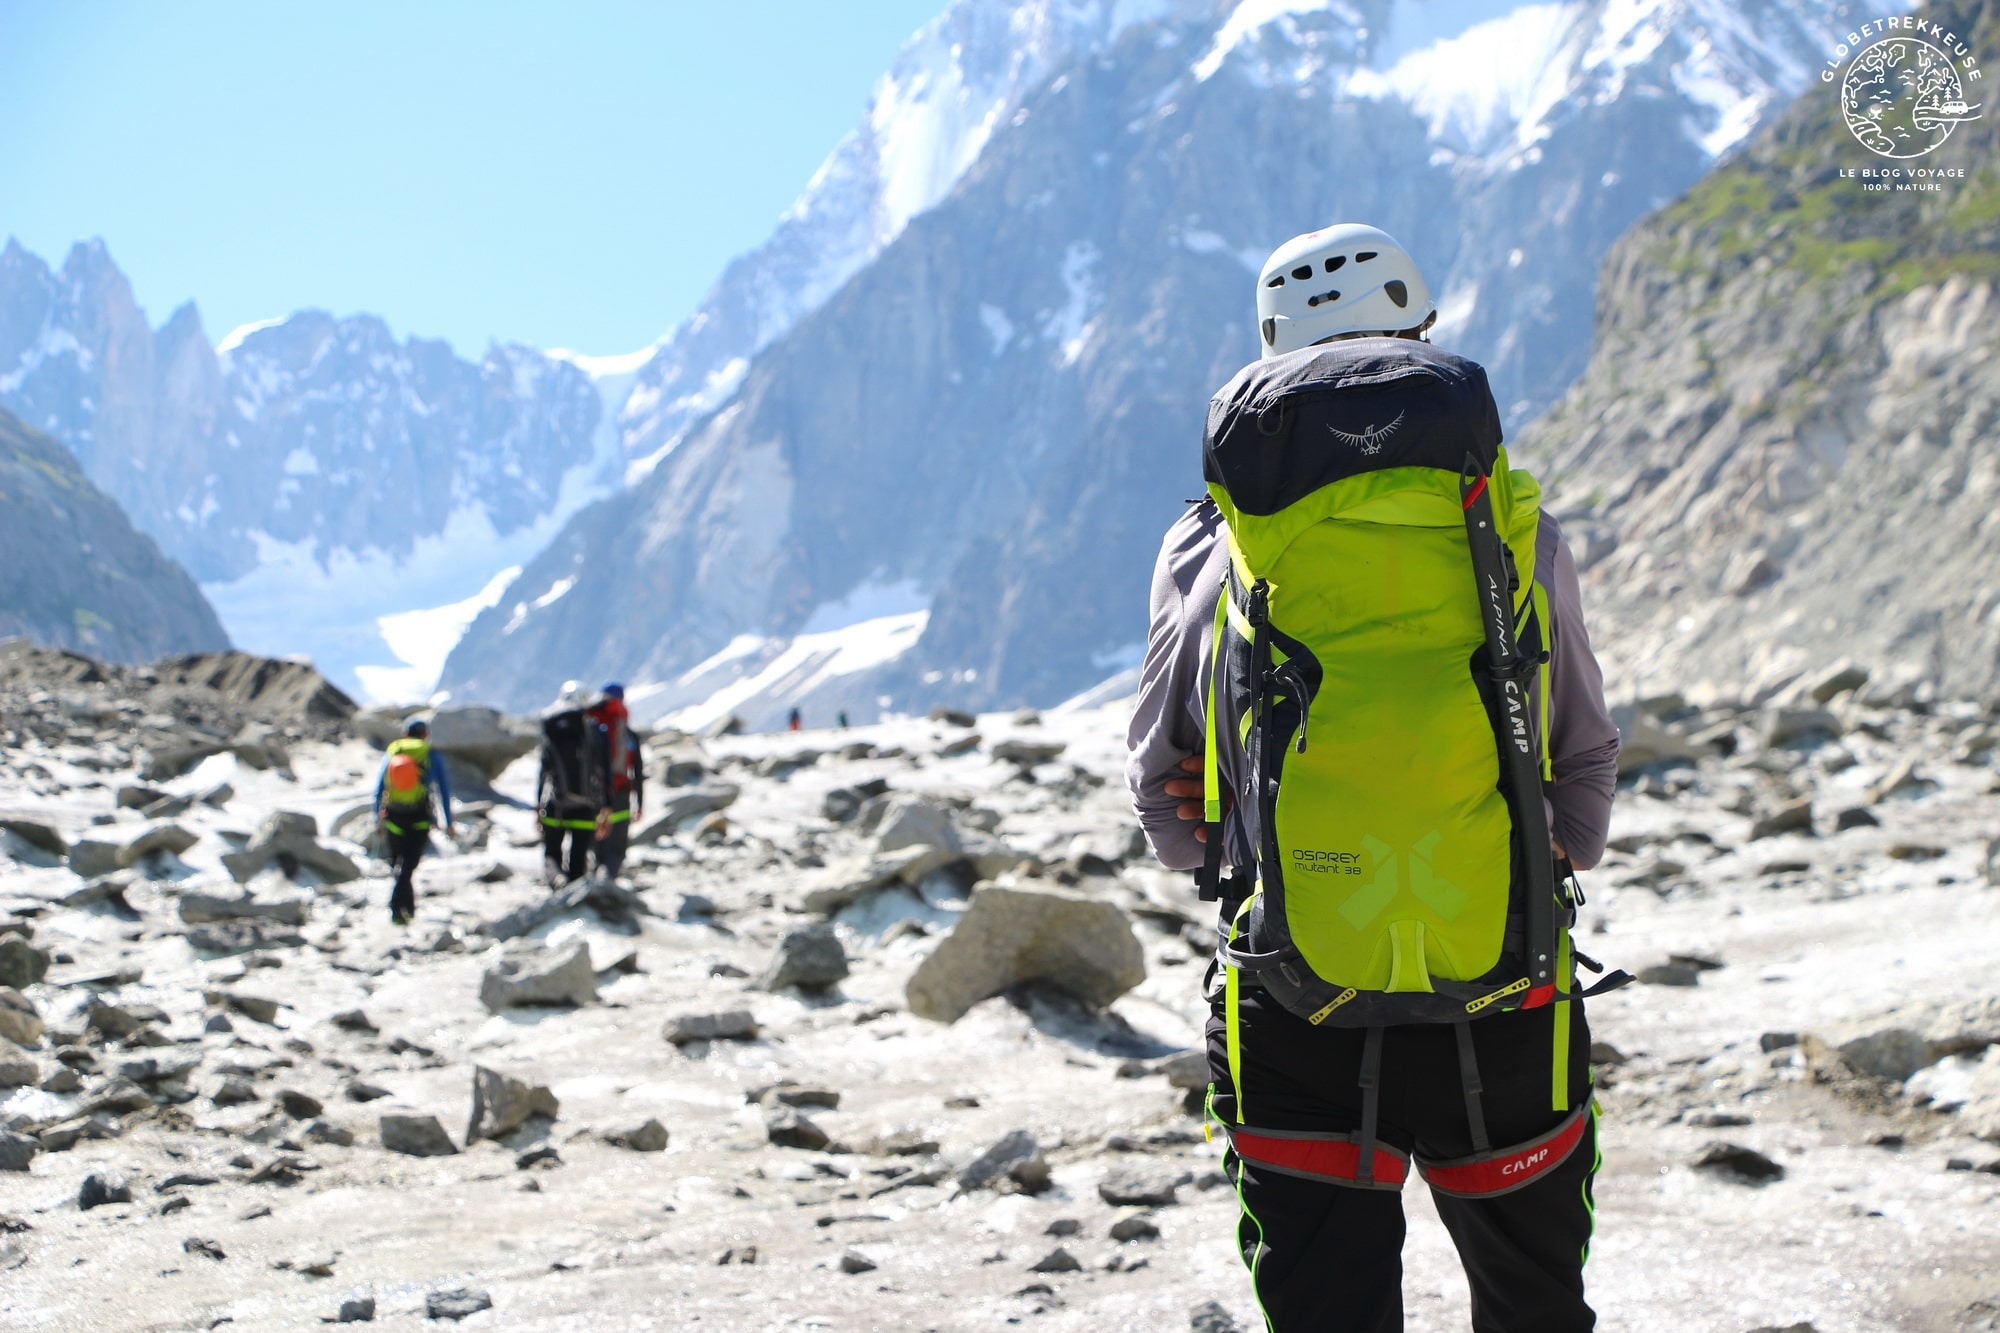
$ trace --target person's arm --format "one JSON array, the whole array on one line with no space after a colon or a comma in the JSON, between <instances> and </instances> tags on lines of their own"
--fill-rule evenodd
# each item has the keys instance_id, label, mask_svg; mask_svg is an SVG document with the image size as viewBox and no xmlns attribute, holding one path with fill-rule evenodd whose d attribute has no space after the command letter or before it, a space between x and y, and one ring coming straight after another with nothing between
<instances>
[{"instance_id":1,"label":"person's arm","mask_svg":"<svg viewBox=\"0 0 2000 1333\"><path fill-rule=\"evenodd\" d=\"M1552 836L1574 866L1586 870L1596 866L1604 851L1616 785L1619 735L1604 699L1602 670L1590 645L1575 562L1555 519L1544 512L1537 548L1537 576L1548 590L1551 614L1550 749L1554 778L1544 789L1552 810Z\"/></svg>"},{"instance_id":2,"label":"person's arm","mask_svg":"<svg viewBox=\"0 0 2000 1333\"><path fill-rule=\"evenodd\" d=\"M374 789L373 803L378 819L386 817L384 798L388 761L386 757L379 769Z\"/></svg>"},{"instance_id":3,"label":"person's arm","mask_svg":"<svg viewBox=\"0 0 2000 1333\"><path fill-rule=\"evenodd\" d=\"M1205 675L1205 651L1220 588L1220 519L1211 505L1192 508L1167 531L1154 571L1148 641L1135 710L1128 731L1127 782L1139 822L1157 859L1170 869L1192 870L1204 863L1200 823L1180 816L1187 798L1167 789L1189 777L1182 764L1203 749L1199 694Z\"/></svg>"},{"instance_id":4,"label":"person's arm","mask_svg":"<svg viewBox=\"0 0 2000 1333\"><path fill-rule=\"evenodd\" d=\"M452 809L452 800L448 777L448 767L442 755L433 749L429 754L431 780L439 794L443 819L447 830L456 831Z\"/></svg>"},{"instance_id":5,"label":"person's arm","mask_svg":"<svg viewBox=\"0 0 2000 1333\"><path fill-rule=\"evenodd\" d=\"M644 786L645 776L642 745L635 734L631 741L631 751L633 770L632 782L634 805L634 820L642 817L644 805Z\"/></svg>"}]
</instances>

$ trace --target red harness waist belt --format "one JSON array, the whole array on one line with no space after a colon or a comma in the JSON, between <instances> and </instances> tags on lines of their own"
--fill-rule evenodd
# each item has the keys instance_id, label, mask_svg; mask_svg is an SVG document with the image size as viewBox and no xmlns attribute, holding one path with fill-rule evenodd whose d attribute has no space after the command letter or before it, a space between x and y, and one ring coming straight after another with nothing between
<instances>
[{"instance_id":1,"label":"red harness waist belt","mask_svg":"<svg viewBox=\"0 0 2000 1333\"><path fill-rule=\"evenodd\" d=\"M1373 1154L1373 1181L1360 1180L1360 1149L1355 1135L1272 1132L1230 1127L1233 1151L1246 1161L1286 1173L1362 1188L1400 1189L1407 1176L1408 1155L1378 1143ZM1480 1155L1436 1163L1418 1159L1418 1166L1429 1187L1442 1193L1466 1197L1492 1197L1520 1188L1564 1162L1584 1138L1589 1107L1578 1107L1552 1131L1527 1143Z\"/></svg>"},{"instance_id":2,"label":"red harness waist belt","mask_svg":"<svg viewBox=\"0 0 2000 1333\"><path fill-rule=\"evenodd\" d=\"M1373 1151L1373 1181L1360 1181L1361 1152L1356 1135L1291 1133L1253 1130L1232 1126L1229 1130L1233 1150L1244 1160L1286 1173L1365 1188L1400 1189L1407 1175L1407 1155L1378 1143Z\"/></svg>"}]
</instances>

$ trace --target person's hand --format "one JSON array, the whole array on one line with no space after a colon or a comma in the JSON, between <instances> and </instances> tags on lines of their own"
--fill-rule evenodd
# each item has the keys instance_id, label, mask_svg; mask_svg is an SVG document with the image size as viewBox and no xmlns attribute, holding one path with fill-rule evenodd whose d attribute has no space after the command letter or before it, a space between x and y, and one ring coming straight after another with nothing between
<instances>
[{"instance_id":1,"label":"person's hand","mask_svg":"<svg viewBox=\"0 0 2000 1333\"><path fill-rule=\"evenodd\" d=\"M1180 770L1193 776L1169 780L1163 787L1168 795L1183 798L1176 810L1177 818L1187 821L1204 821L1205 781L1203 776L1204 762L1201 757L1189 756L1179 763ZM1205 843L1207 839L1207 830L1205 825L1194 830L1197 841Z\"/></svg>"},{"instance_id":2,"label":"person's hand","mask_svg":"<svg viewBox=\"0 0 2000 1333\"><path fill-rule=\"evenodd\" d=\"M596 817L595 835L599 839L605 838L608 834L611 823L611 814L608 808L599 810Z\"/></svg>"},{"instance_id":3,"label":"person's hand","mask_svg":"<svg viewBox=\"0 0 2000 1333\"><path fill-rule=\"evenodd\" d=\"M386 804L377 808L376 814L378 823L386 823L388 816L388 810Z\"/></svg>"},{"instance_id":4,"label":"person's hand","mask_svg":"<svg viewBox=\"0 0 2000 1333\"><path fill-rule=\"evenodd\" d=\"M1557 860L1562 861L1568 861L1566 852L1559 842L1552 838L1551 843L1552 852Z\"/></svg>"}]
</instances>

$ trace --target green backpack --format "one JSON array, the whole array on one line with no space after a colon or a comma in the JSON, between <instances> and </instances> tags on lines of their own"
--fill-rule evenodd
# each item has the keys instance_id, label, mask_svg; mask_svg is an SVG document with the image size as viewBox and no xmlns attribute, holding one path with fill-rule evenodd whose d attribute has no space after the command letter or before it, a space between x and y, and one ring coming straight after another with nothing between
<instances>
[{"instance_id":1,"label":"green backpack","mask_svg":"<svg viewBox=\"0 0 2000 1333\"><path fill-rule=\"evenodd\" d=\"M1546 591L1533 580L1541 490L1531 474L1509 469L1497 410L1479 365L1419 341L1375 338L1328 344L1246 367L1209 405L1203 472L1225 523L1231 564L1217 609L1207 703L1205 897L1218 895L1224 803L1216 737L1224 725L1236 730L1247 759L1238 801L1255 850L1255 881L1222 945L1233 1065L1239 978L1248 974L1283 1006L1314 1024L1359 1027L1466 1020L1509 1009L1556 1003L1563 1026L1574 990L1567 928L1580 897L1568 876L1559 884L1540 784L1551 775L1547 748Z\"/></svg>"}]
</instances>

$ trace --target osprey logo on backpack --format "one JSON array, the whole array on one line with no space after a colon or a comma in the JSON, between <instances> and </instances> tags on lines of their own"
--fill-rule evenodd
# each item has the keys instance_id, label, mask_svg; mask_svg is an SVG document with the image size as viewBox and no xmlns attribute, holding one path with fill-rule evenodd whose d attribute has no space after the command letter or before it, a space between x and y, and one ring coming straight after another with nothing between
<instances>
[{"instance_id":1,"label":"osprey logo on backpack","mask_svg":"<svg viewBox=\"0 0 2000 1333\"><path fill-rule=\"evenodd\" d=\"M1399 429L1408 413L1402 412L1388 424L1378 429L1371 424L1360 434L1349 433L1330 426L1329 431L1335 438L1357 449L1365 456L1372 456L1378 453L1383 443Z\"/></svg>"}]
</instances>

